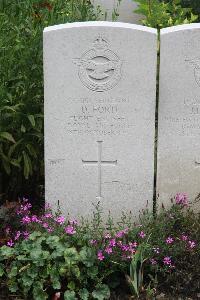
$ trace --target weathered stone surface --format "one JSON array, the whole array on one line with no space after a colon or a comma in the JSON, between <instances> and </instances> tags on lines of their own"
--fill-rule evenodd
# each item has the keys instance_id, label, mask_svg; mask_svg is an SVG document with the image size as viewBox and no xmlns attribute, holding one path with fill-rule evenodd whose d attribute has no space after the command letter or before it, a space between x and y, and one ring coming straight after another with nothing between
<instances>
[{"instance_id":1,"label":"weathered stone surface","mask_svg":"<svg viewBox=\"0 0 200 300\"><path fill-rule=\"evenodd\" d=\"M159 202L166 205L170 203L170 198L174 196L177 192L186 192L192 201L200 192L200 24L185 25L178 26L161 30L161 53L160 76L159 122L158 125L159 130L158 135L158 163L157 192L159 195Z\"/></svg>"},{"instance_id":2,"label":"weathered stone surface","mask_svg":"<svg viewBox=\"0 0 200 300\"><path fill-rule=\"evenodd\" d=\"M62 208L73 216L90 214L93 209L92 203L100 202L105 212L110 211L117 220L123 211L132 211L136 216L149 200L149 207L152 208L154 161L154 123L155 101L156 71L156 53L157 35L156 30L136 25L121 23L99 22L87 22L62 25L46 28L44 32L44 68L45 90L45 137L46 201L55 204L59 200Z\"/></svg>"}]
</instances>

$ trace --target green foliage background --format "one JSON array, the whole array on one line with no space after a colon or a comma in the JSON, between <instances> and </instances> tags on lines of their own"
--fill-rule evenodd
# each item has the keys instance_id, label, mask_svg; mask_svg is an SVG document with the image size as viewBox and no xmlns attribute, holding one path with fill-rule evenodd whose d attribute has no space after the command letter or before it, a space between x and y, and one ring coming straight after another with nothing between
<instances>
[{"instance_id":1,"label":"green foliage background","mask_svg":"<svg viewBox=\"0 0 200 300\"><path fill-rule=\"evenodd\" d=\"M200 20L200 4L199 0L182 0L181 3L184 7L191 7L193 9L194 13L198 15L198 20Z\"/></svg>"},{"instance_id":2,"label":"green foliage background","mask_svg":"<svg viewBox=\"0 0 200 300\"><path fill-rule=\"evenodd\" d=\"M191 23L197 21L198 17L193 11L191 7L183 7L181 0L134 0L138 3L138 7L135 11L143 16L142 21L143 25L148 26L159 29L172 26Z\"/></svg>"},{"instance_id":3,"label":"green foliage background","mask_svg":"<svg viewBox=\"0 0 200 300\"><path fill-rule=\"evenodd\" d=\"M38 193L35 189L43 182L43 169L44 165L43 158L43 72L42 49L42 36L43 28L51 25L76 21L96 20L100 12L98 9L95 13L93 6L89 0L51 0L47 1L35 0L0 0L0 93L0 193L14 199L19 193L28 194Z\"/></svg>"}]
</instances>

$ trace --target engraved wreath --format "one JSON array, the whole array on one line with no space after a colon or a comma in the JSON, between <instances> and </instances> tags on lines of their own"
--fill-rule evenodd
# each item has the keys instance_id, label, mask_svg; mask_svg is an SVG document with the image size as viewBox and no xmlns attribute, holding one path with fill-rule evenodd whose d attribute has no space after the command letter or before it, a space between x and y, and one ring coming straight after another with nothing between
<instances>
[{"instance_id":1,"label":"engraved wreath","mask_svg":"<svg viewBox=\"0 0 200 300\"><path fill-rule=\"evenodd\" d=\"M101 92L108 90L112 88L119 82L121 75L121 67L122 63L118 56L112 50L108 49L108 43L103 37L98 37L93 44L93 48L88 51L84 53L80 59L74 59L74 63L79 66L79 77L83 84L89 89L94 91Z\"/></svg>"}]
</instances>

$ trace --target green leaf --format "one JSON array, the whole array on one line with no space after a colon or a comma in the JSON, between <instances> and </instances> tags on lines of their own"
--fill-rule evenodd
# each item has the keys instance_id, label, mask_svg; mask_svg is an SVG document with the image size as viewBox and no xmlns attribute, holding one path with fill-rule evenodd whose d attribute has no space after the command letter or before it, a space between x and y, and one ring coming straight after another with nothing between
<instances>
[{"instance_id":1,"label":"green leaf","mask_svg":"<svg viewBox=\"0 0 200 300\"><path fill-rule=\"evenodd\" d=\"M46 244L52 249L56 248L56 244L59 242L60 238L58 236L54 235L53 236L49 236L46 240Z\"/></svg>"},{"instance_id":2,"label":"green leaf","mask_svg":"<svg viewBox=\"0 0 200 300\"><path fill-rule=\"evenodd\" d=\"M66 291L64 294L64 300L77 300L77 298L75 296L75 292L73 291Z\"/></svg>"},{"instance_id":3,"label":"green leaf","mask_svg":"<svg viewBox=\"0 0 200 300\"><path fill-rule=\"evenodd\" d=\"M48 299L48 295L47 294L43 289L43 284L39 281L38 281L34 283L33 290L33 294L34 300L44 300Z\"/></svg>"},{"instance_id":4,"label":"green leaf","mask_svg":"<svg viewBox=\"0 0 200 300\"><path fill-rule=\"evenodd\" d=\"M37 154L34 148L35 147L30 144L27 144L26 147L28 150L31 156L34 156L32 157L37 158Z\"/></svg>"},{"instance_id":5,"label":"green leaf","mask_svg":"<svg viewBox=\"0 0 200 300\"><path fill-rule=\"evenodd\" d=\"M33 278L29 276L25 273L24 275L23 273L21 278L23 283L23 287L27 288L28 286L29 288L33 285L34 279Z\"/></svg>"},{"instance_id":6,"label":"green leaf","mask_svg":"<svg viewBox=\"0 0 200 300\"><path fill-rule=\"evenodd\" d=\"M33 249L30 254L30 257L35 265L40 266L44 266L49 258L50 258L50 254L49 251L46 251L39 248L35 248L37 249Z\"/></svg>"},{"instance_id":7,"label":"green leaf","mask_svg":"<svg viewBox=\"0 0 200 300\"><path fill-rule=\"evenodd\" d=\"M21 128L21 132L25 133L26 131L26 129L24 125L22 123Z\"/></svg>"},{"instance_id":8,"label":"green leaf","mask_svg":"<svg viewBox=\"0 0 200 300\"><path fill-rule=\"evenodd\" d=\"M59 280L56 280L52 282L52 285L54 289L61 289L61 284Z\"/></svg>"},{"instance_id":9,"label":"green leaf","mask_svg":"<svg viewBox=\"0 0 200 300\"><path fill-rule=\"evenodd\" d=\"M0 264L0 276L1 278L4 274L4 265L2 264Z\"/></svg>"},{"instance_id":10,"label":"green leaf","mask_svg":"<svg viewBox=\"0 0 200 300\"><path fill-rule=\"evenodd\" d=\"M66 249L66 246L64 245L60 242L56 243L58 244L55 244L56 249L51 253L51 258L55 259L62 256L63 257L65 249Z\"/></svg>"},{"instance_id":11,"label":"green leaf","mask_svg":"<svg viewBox=\"0 0 200 300\"><path fill-rule=\"evenodd\" d=\"M74 281L70 281L67 285L67 287L68 289L73 291L73 289L74 291L76 286Z\"/></svg>"},{"instance_id":12,"label":"green leaf","mask_svg":"<svg viewBox=\"0 0 200 300\"><path fill-rule=\"evenodd\" d=\"M80 278L80 271L79 267L75 265L76 266L73 266L72 270L71 270L74 276L75 274L76 278Z\"/></svg>"},{"instance_id":13,"label":"green leaf","mask_svg":"<svg viewBox=\"0 0 200 300\"><path fill-rule=\"evenodd\" d=\"M73 247L69 248L64 251L64 257L66 262L69 266L72 265L76 264L79 259L79 256L77 250Z\"/></svg>"},{"instance_id":14,"label":"green leaf","mask_svg":"<svg viewBox=\"0 0 200 300\"><path fill-rule=\"evenodd\" d=\"M95 289L92 293L92 295L94 298L95 299L102 300L111 298L110 297L110 291L108 286L104 284L101 285Z\"/></svg>"},{"instance_id":15,"label":"green leaf","mask_svg":"<svg viewBox=\"0 0 200 300\"><path fill-rule=\"evenodd\" d=\"M42 233L38 231L34 231L34 232L30 234L29 239L29 240L34 241L39 237L43 234Z\"/></svg>"},{"instance_id":16,"label":"green leaf","mask_svg":"<svg viewBox=\"0 0 200 300\"><path fill-rule=\"evenodd\" d=\"M95 266L91 266L93 267L90 267L87 271L88 276L93 279L98 275L98 268Z\"/></svg>"},{"instance_id":17,"label":"green leaf","mask_svg":"<svg viewBox=\"0 0 200 300\"><path fill-rule=\"evenodd\" d=\"M8 161L4 159L2 159L2 163L5 170L8 175L12 172L11 171L10 165Z\"/></svg>"},{"instance_id":18,"label":"green leaf","mask_svg":"<svg viewBox=\"0 0 200 300\"><path fill-rule=\"evenodd\" d=\"M4 245L4 247L3 245L0 249L0 258L2 260L1 258L6 259L10 258L14 255L15 251L13 248L9 247Z\"/></svg>"},{"instance_id":19,"label":"green leaf","mask_svg":"<svg viewBox=\"0 0 200 300\"><path fill-rule=\"evenodd\" d=\"M55 289L59 289L61 288L60 279L59 273L57 268L56 267L56 266L52 267L51 268L49 271L49 274L51 278L53 288Z\"/></svg>"},{"instance_id":20,"label":"green leaf","mask_svg":"<svg viewBox=\"0 0 200 300\"><path fill-rule=\"evenodd\" d=\"M67 272L67 268L65 266L61 266L59 269L59 274L62 276L66 275Z\"/></svg>"},{"instance_id":21,"label":"green leaf","mask_svg":"<svg viewBox=\"0 0 200 300\"><path fill-rule=\"evenodd\" d=\"M88 300L89 298L89 293L87 289L83 288L83 289L79 291L79 293L81 300Z\"/></svg>"},{"instance_id":22,"label":"green leaf","mask_svg":"<svg viewBox=\"0 0 200 300\"><path fill-rule=\"evenodd\" d=\"M15 266L12 266L12 267L8 274L8 278L11 278L17 276L18 270L17 266L13 265Z\"/></svg>"},{"instance_id":23,"label":"green leaf","mask_svg":"<svg viewBox=\"0 0 200 300\"><path fill-rule=\"evenodd\" d=\"M38 277L38 273L40 273L39 268L37 266L33 265L31 267L27 269L27 275L33 279L34 279Z\"/></svg>"},{"instance_id":24,"label":"green leaf","mask_svg":"<svg viewBox=\"0 0 200 300\"><path fill-rule=\"evenodd\" d=\"M8 286L9 290L11 293L15 293L18 289L18 286L16 281L11 279L11 280L8 281Z\"/></svg>"},{"instance_id":25,"label":"green leaf","mask_svg":"<svg viewBox=\"0 0 200 300\"><path fill-rule=\"evenodd\" d=\"M79 254L80 254L81 262L82 260L83 264L87 266L88 267L89 267L93 266L95 261L96 257L94 249L92 249L88 247L84 246L86 247L83 247Z\"/></svg>"},{"instance_id":26,"label":"green leaf","mask_svg":"<svg viewBox=\"0 0 200 300\"><path fill-rule=\"evenodd\" d=\"M29 164L29 163L26 152L24 151L21 153L23 154L24 164L24 175L25 179L28 179L30 171Z\"/></svg>"},{"instance_id":27,"label":"green leaf","mask_svg":"<svg viewBox=\"0 0 200 300\"><path fill-rule=\"evenodd\" d=\"M35 119L33 115L28 115L28 118L32 126L35 127Z\"/></svg>"},{"instance_id":28,"label":"green leaf","mask_svg":"<svg viewBox=\"0 0 200 300\"><path fill-rule=\"evenodd\" d=\"M140 244L131 262L130 267L130 284L134 292L138 297L139 293L139 288L141 284L143 279L142 278L142 269L141 271L143 260L143 246L141 245Z\"/></svg>"},{"instance_id":29,"label":"green leaf","mask_svg":"<svg viewBox=\"0 0 200 300\"><path fill-rule=\"evenodd\" d=\"M22 143L23 139L18 140L15 144L14 144L10 146L8 153L8 157L12 157L11 156L17 147L18 145Z\"/></svg>"},{"instance_id":30,"label":"green leaf","mask_svg":"<svg viewBox=\"0 0 200 300\"><path fill-rule=\"evenodd\" d=\"M20 164L18 160L16 159L12 159L10 162L11 164L19 168L20 168Z\"/></svg>"},{"instance_id":31,"label":"green leaf","mask_svg":"<svg viewBox=\"0 0 200 300\"><path fill-rule=\"evenodd\" d=\"M6 132L0 132L0 137L10 141L14 143L15 143L15 141L13 137L10 133Z\"/></svg>"}]
</instances>

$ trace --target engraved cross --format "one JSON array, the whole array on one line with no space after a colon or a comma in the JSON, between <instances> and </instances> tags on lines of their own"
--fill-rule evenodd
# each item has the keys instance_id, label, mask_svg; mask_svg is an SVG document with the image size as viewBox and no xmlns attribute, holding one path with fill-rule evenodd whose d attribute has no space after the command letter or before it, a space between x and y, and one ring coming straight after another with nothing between
<instances>
[{"instance_id":1,"label":"engraved cross","mask_svg":"<svg viewBox=\"0 0 200 300\"><path fill-rule=\"evenodd\" d=\"M106 160L102 160L102 145L103 141L97 141L98 147L98 160L94 160L88 161L82 159L82 161L84 165L88 165L97 166L98 168L98 194L97 198L100 200L102 197L102 165L107 165L116 166L117 164L117 160L112 161Z\"/></svg>"}]
</instances>

